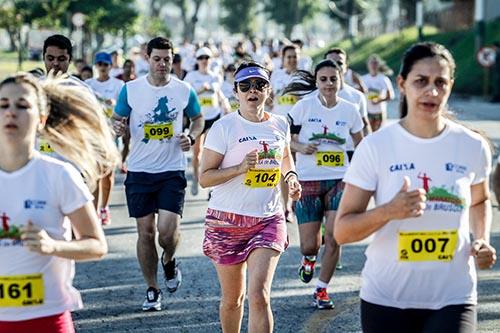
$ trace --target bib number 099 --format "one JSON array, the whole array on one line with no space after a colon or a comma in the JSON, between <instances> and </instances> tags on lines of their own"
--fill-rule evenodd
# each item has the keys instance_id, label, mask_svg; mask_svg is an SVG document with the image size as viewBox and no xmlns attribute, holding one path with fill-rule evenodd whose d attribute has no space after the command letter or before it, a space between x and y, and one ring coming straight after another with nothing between
<instances>
[{"instance_id":1,"label":"bib number 099","mask_svg":"<svg viewBox=\"0 0 500 333\"><path fill-rule=\"evenodd\" d=\"M144 127L144 138L147 139L154 140L169 139L173 137L173 125L172 123L169 123L165 124L145 124Z\"/></svg>"}]
</instances>

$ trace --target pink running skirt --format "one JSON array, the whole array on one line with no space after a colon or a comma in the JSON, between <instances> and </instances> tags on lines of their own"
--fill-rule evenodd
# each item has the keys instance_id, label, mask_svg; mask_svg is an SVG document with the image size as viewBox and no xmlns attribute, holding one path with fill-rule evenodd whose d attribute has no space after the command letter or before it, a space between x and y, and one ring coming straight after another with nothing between
<instances>
[{"instance_id":1,"label":"pink running skirt","mask_svg":"<svg viewBox=\"0 0 500 333\"><path fill-rule=\"evenodd\" d=\"M257 248L267 248L275 250L281 253L284 252L288 245L288 240L285 217L281 213L265 218L247 216L215 210L209 208L206 215L205 230L205 235L203 243L203 252L217 264L228 265L238 264L246 261L251 251Z\"/></svg>"}]
</instances>

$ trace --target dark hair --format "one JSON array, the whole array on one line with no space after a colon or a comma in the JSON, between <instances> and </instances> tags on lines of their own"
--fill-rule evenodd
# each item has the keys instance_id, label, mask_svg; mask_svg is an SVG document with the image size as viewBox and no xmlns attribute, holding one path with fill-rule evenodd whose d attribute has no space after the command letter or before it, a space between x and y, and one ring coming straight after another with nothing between
<instances>
[{"instance_id":1,"label":"dark hair","mask_svg":"<svg viewBox=\"0 0 500 333\"><path fill-rule=\"evenodd\" d=\"M238 67L234 73L235 77L237 73L246 68L251 67L257 67L263 69L269 76L269 71L262 65L256 62L252 61L247 61L249 62L242 62ZM237 82L234 82L234 90L237 90Z\"/></svg>"},{"instance_id":2,"label":"dark hair","mask_svg":"<svg viewBox=\"0 0 500 333\"><path fill-rule=\"evenodd\" d=\"M181 63L182 59L181 55L177 53L175 55L174 53L173 59L173 63Z\"/></svg>"},{"instance_id":3,"label":"dark hair","mask_svg":"<svg viewBox=\"0 0 500 333\"><path fill-rule=\"evenodd\" d=\"M147 55L150 56L152 52L153 49L159 49L166 50L170 49L173 53L173 45L171 41L170 40L163 37L155 37L148 42L147 47Z\"/></svg>"},{"instance_id":4,"label":"dark hair","mask_svg":"<svg viewBox=\"0 0 500 333\"><path fill-rule=\"evenodd\" d=\"M123 66L126 64L131 63L134 68L135 66L134 60L133 62L131 59L130 59L126 59L123 64Z\"/></svg>"},{"instance_id":5,"label":"dark hair","mask_svg":"<svg viewBox=\"0 0 500 333\"><path fill-rule=\"evenodd\" d=\"M75 65L77 63L85 63L85 60L81 58L78 58L74 60Z\"/></svg>"},{"instance_id":6,"label":"dark hair","mask_svg":"<svg viewBox=\"0 0 500 333\"><path fill-rule=\"evenodd\" d=\"M282 96L289 93L293 95L302 97L312 92L317 89L316 84L316 80L318 71L325 67L329 67L333 68L338 71L340 76L342 75L342 70L338 64L334 61L327 59L323 60L315 66L314 75L308 71L302 70L297 70L293 75L292 82L286 86L282 92Z\"/></svg>"},{"instance_id":7,"label":"dark hair","mask_svg":"<svg viewBox=\"0 0 500 333\"><path fill-rule=\"evenodd\" d=\"M302 48L304 44L302 40L300 39L295 39L291 41L292 43L293 44L299 46L299 48Z\"/></svg>"},{"instance_id":8,"label":"dark hair","mask_svg":"<svg viewBox=\"0 0 500 333\"><path fill-rule=\"evenodd\" d=\"M86 64L83 68L82 66L81 72L86 71L94 72L93 71L93 70L91 66L87 65Z\"/></svg>"},{"instance_id":9,"label":"dark hair","mask_svg":"<svg viewBox=\"0 0 500 333\"><path fill-rule=\"evenodd\" d=\"M328 55L333 53L337 54L341 54L345 56L347 62L348 58L347 54L345 50L341 48L332 48L328 50L325 53L323 58L326 59Z\"/></svg>"},{"instance_id":10,"label":"dark hair","mask_svg":"<svg viewBox=\"0 0 500 333\"><path fill-rule=\"evenodd\" d=\"M226 72L235 72L236 68L234 64L230 63L232 64L227 65L224 70Z\"/></svg>"},{"instance_id":11,"label":"dark hair","mask_svg":"<svg viewBox=\"0 0 500 333\"><path fill-rule=\"evenodd\" d=\"M421 43L416 43L406 50L403 56L399 74L405 81L409 73L412 69L414 64L420 60L425 58L440 57L448 62L451 77L453 80L456 66L454 59L450 52L443 45L433 42L425 42ZM400 103L400 118L404 118L408 112L408 104L405 95L401 94Z\"/></svg>"},{"instance_id":12,"label":"dark hair","mask_svg":"<svg viewBox=\"0 0 500 333\"><path fill-rule=\"evenodd\" d=\"M283 59L285 56L286 51L291 50L297 51L298 47L296 45L290 44L291 45L287 45L282 48L281 55Z\"/></svg>"},{"instance_id":13,"label":"dark hair","mask_svg":"<svg viewBox=\"0 0 500 333\"><path fill-rule=\"evenodd\" d=\"M56 35L49 36L44 42L43 47L43 56L44 56L48 47L52 46L56 47L60 49L67 50L69 57L70 62L72 59L72 44L70 40L66 37L62 35L58 34L54 34Z\"/></svg>"}]
</instances>

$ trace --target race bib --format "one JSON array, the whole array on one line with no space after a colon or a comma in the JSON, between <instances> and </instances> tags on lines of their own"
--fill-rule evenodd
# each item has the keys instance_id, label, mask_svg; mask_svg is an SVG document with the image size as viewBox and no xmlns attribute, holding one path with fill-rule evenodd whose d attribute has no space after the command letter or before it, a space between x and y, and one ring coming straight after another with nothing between
<instances>
[{"instance_id":1,"label":"race bib","mask_svg":"<svg viewBox=\"0 0 500 333\"><path fill-rule=\"evenodd\" d=\"M274 169L250 169L246 174L244 181L244 185L254 188L272 187L276 187L280 179L280 168Z\"/></svg>"},{"instance_id":2,"label":"race bib","mask_svg":"<svg viewBox=\"0 0 500 333\"><path fill-rule=\"evenodd\" d=\"M213 102L213 98L211 97L200 97L199 100L200 106L205 107L212 107L214 103Z\"/></svg>"},{"instance_id":3,"label":"race bib","mask_svg":"<svg viewBox=\"0 0 500 333\"><path fill-rule=\"evenodd\" d=\"M282 96L279 96L278 100L278 104L281 105L293 105L297 103L298 99L296 96L290 95L286 95Z\"/></svg>"},{"instance_id":4,"label":"race bib","mask_svg":"<svg viewBox=\"0 0 500 333\"><path fill-rule=\"evenodd\" d=\"M169 139L173 137L174 132L172 123L167 123L165 124L144 124L144 138L147 139L154 140Z\"/></svg>"},{"instance_id":5,"label":"race bib","mask_svg":"<svg viewBox=\"0 0 500 333\"><path fill-rule=\"evenodd\" d=\"M0 276L0 307L22 307L27 306L40 305L44 303L44 286L42 274L32 274L28 275Z\"/></svg>"},{"instance_id":6,"label":"race bib","mask_svg":"<svg viewBox=\"0 0 500 333\"><path fill-rule=\"evenodd\" d=\"M317 152L316 155L317 165L319 166L336 167L343 167L344 165L345 155L343 151L326 151L322 152Z\"/></svg>"},{"instance_id":7,"label":"race bib","mask_svg":"<svg viewBox=\"0 0 500 333\"><path fill-rule=\"evenodd\" d=\"M399 232L398 245L399 261L409 262L422 261L431 261L450 262L454 256L458 238L457 230L440 230L436 231L421 231Z\"/></svg>"},{"instance_id":8,"label":"race bib","mask_svg":"<svg viewBox=\"0 0 500 333\"><path fill-rule=\"evenodd\" d=\"M232 110L233 112L237 110L238 110L239 106L239 102L237 101L232 101L230 104L231 108L231 112Z\"/></svg>"},{"instance_id":9,"label":"race bib","mask_svg":"<svg viewBox=\"0 0 500 333\"><path fill-rule=\"evenodd\" d=\"M113 113L113 107L109 106L104 106L104 112L106 116L106 117L111 118Z\"/></svg>"},{"instance_id":10,"label":"race bib","mask_svg":"<svg viewBox=\"0 0 500 333\"><path fill-rule=\"evenodd\" d=\"M53 153L54 151L54 150L46 140L40 139L39 142L39 151L43 153Z\"/></svg>"}]
</instances>

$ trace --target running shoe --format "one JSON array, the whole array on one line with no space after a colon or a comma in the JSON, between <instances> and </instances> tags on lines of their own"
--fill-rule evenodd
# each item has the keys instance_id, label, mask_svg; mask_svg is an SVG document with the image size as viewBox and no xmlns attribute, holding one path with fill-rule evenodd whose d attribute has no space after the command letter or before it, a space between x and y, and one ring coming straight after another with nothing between
<instances>
[{"instance_id":1,"label":"running shoe","mask_svg":"<svg viewBox=\"0 0 500 333\"><path fill-rule=\"evenodd\" d=\"M319 309L333 309L334 307L333 301L329 298L326 288L317 288L313 296L314 300L313 302L313 306L317 307Z\"/></svg>"},{"instance_id":2,"label":"running shoe","mask_svg":"<svg viewBox=\"0 0 500 333\"><path fill-rule=\"evenodd\" d=\"M310 260L303 256L302 258L301 265L298 270L299 278L302 282L307 283L309 283L313 277L314 272L314 268L316 261L317 260Z\"/></svg>"},{"instance_id":3,"label":"running shoe","mask_svg":"<svg viewBox=\"0 0 500 333\"><path fill-rule=\"evenodd\" d=\"M102 225L109 225L111 224L111 220L109 208L107 207L105 207L100 209L99 218L101 222Z\"/></svg>"},{"instance_id":4,"label":"running shoe","mask_svg":"<svg viewBox=\"0 0 500 333\"><path fill-rule=\"evenodd\" d=\"M341 270L343 269L343 265L340 257L337 263L336 268L337 270Z\"/></svg>"},{"instance_id":5,"label":"running shoe","mask_svg":"<svg viewBox=\"0 0 500 333\"><path fill-rule=\"evenodd\" d=\"M182 280L182 274L179 268L179 264L174 257L170 262L165 264L163 261L163 254L161 262L164 272L165 283L168 292L173 293L178 289L181 284Z\"/></svg>"},{"instance_id":6,"label":"running shoe","mask_svg":"<svg viewBox=\"0 0 500 333\"><path fill-rule=\"evenodd\" d=\"M145 311L160 311L161 309L162 292L150 286L147 290L146 295L146 299L143 304L142 306L142 310Z\"/></svg>"},{"instance_id":7,"label":"running shoe","mask_svg":"<svg viewBox=\"0 0 500 333\"><path fill-rule=\"evenodd\" d=\"M199 192L199 188L198 183L197 181L193 179L191 186L191 193L193 196L197 196Z\"/></svg>"}]
</instances>

